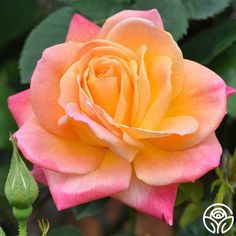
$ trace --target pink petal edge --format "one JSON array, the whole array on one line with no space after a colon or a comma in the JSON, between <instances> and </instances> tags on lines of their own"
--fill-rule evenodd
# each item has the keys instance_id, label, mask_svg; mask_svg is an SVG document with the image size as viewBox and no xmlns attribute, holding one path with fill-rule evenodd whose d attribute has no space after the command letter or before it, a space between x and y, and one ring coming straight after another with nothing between
<instances>
[{"instance_id":1,"label":"pink petal edge","mask_svg":"<svg viewBox=\"0 0 236 236\"><path fill-rule=\"evenodd\" d=\"M133 175L128 189L113 196L115 199L119 200L124 203L133 208L137 209L137 210L163 220L168 224L171 225L173 224L173 214L176 196L177 190L178 185L174 184L174 185L163 186L159 187L148 185L143 182L139 180Z\"/></svg>"},{"instance_id":2,"label":"pink petal edge","mask_svg":"<svg viewBox=\"0 0 236 236\"><path fill-rule=\"evenodd\" d=\"M18 146L24 155L26 159L32 163L37 165L41 167L67 174L85 174L96 169L100 164L103 160L106 149L98 147L89 145L79 139L64 139L54 135L43 128L38 122L36 117L33 116L14 134L18 141Z\"/></svg>"},{"instance_id":3,"label":"pink petal edge","mask_svg":"<svg viewBox=\"0 0 236 236\"><path fill-rule=\"evenodd\" d=\"M47 185L47 180L43 171L42 168L38 167L40 166L34 165L33 170L32 168L31 173L38 182L42 184Z\"/></svg>"},{"instance_id":4,"label":"pink petal edge","mask_svg":"<svg viewBox=\"0 0 236 236\"><path fill-rule=\"evenodd\" d=\"M48 184L49 188L55 203L58 209L61 210L68 208L91 201L101 198L109 196L128 188L130 182L132 170L130 164L126 161L114 155L112 152L108 151L106 154L102 163L97 169L85 175L66 175L56 172L51 171L43 168Z\"/></svg>"},{"instance_id":5,"label":"pink petal edge","mask_svg":"<svg viewBox=\"0 0 236 236\"><path fill-rule=\"evenodd\" d=\"M32 113L32 109L30 101L30 90L28 89L21 92L15 94L8 97L8 106L19 127L22 126L31 115Z\"/></svg>"},{"instance_id":6,"label":"pink petal edge","mask_svg":"<svg viewBox=\"0 0 236 236\"><path fill-rule=\"evenodd\" d=\"M66 41L83 42L84 42L95 39L100 30L100 27L88 20L84 17L79 14L74 14L71 20L69 28L66 39Z\"/></svg>"},{"instance_id":7,"label":"pink petal edge","mask_svg":"<svg viewBox=\"0 0 236 236\"><path fill-rule=\"evenodd\" d=\"M228 97L236 93L236 89L232 87L228 86L226 87L226 91L227 97Z\"/></svg>"}]
</instances>

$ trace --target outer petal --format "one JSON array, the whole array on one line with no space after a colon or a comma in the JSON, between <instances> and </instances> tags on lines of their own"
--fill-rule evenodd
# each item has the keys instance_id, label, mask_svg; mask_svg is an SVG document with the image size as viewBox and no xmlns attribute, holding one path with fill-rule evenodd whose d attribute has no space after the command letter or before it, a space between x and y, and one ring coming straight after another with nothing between
<instances>
[{"instance_id":1,"label":"outer petal","mask_svg":"<svg viewBox=\"0 0 236 236\"><path fill-rule=\"evenodd\" d=\"M30 102L30 93L29 89L24 91L23 91L9 97L8 100L8 106L10 110L18 125L18 126L22 126L32 114L32 108Z\"/></svg>"},{"instance_id":2,"label":"outer petal","mask_svg":"<svg viewBox=\"0 0 236 236\"><path fill-rule=\"evenodd\" d=\"M177 151L168 151L160 149L150 144L146 143L146 147L138 154L134 160L134 166L137 177L142 180L146 183L152 185L168 185L168 184L185 182L194 181L202 176L219 165L222 149L217 139L213 133L208 138L198 145L193 147L189 149Z\"/></svg>"},{"instance_id":3,"label":"outer petal","mask_svg":"<svg viewBox=\"0 0 236 236\"><path fill-rule=\"evenodd\" d=\"M129 186L131 175L131 167L129 163L116 156L109 151L106 154L102 163L96 170L86 175L65 175L44 169L44 172L48 182L49 188L58 209L60 210L97 199L109 196L114 194L125 189Z\"/></svg>"},{"instance_id":4,"label":"outer petal","mask_svg":"<svg viewBox=\"0 0 236 236\"><path fill-rule=\"evenodd\" d=\"M68 33L67 34L66 41L84 42L95 39L98 33L99 33L100 27L91 22L79 14L74 14L71 20Z\"/></svg>"},{"instance_id":5,"label":"outer petal","mask_svg":"<svg viewBox=\"0 0 236 236\"><path fill-rule=\"evenodd\" d=\"M227 85L226 90L227 96L230 96L236 93L236 89L232 87L228 86Z\"/></svg>"},{"instance_id":6,"label":"outer petal","mask_svg":"<svg viewBox=\"0 0 236 236\"><path fill-rule=\"evenodd\" d=\"M66 114L63 109L58 103L58 101L60 94L60 81L61 77L64 73L69 65L73 63L71 60L77 52L80 46L75 43L70 42L56 45L45 50L34 71L31 82L31 102L33 110L41 125L49 131L54 134L64 137L73 137L75 136L68 123L64 125L58 126L58 122L59 118Z\"/></svg>"},{"instance_id":7,"label":"outer petal","mask_svg":"<svg viewBox=\"0 0 236 236\"><path fill-rule=\"evenodd\" d=\"M115 25L124 20L132 17L136 17L145 19L151 21L157 27L160 29L164 29L163 24L161 17L159 13L156 9L151 9L153 10L145 10L141 11L133 10L125 10L118 13L114 15L107 19L103 26L102 26L101 30L99 34L99 38L105 38L108 33L112 30Z\"/></svg>"},{"instance_id":8,"label":"outer petal","mask_svg":"<svg viewBox=\"0 0 236 236\"><path fill-rule=\"evenodd\" d=\"M32 169L31 173L37 181L45 185L47 185L47 180L43 171L42 168L38 167L40 166L34 165L33 169Z\"/></svg>"},{"instance_id":9,"label":"outer petal","mask_svg":"<svg viewBox=\"0 0 236 236\"><path fill-rule=\"evenodd\" d=\"M139 180L134 176L133 176L128 189L124 191L113 196L113 197L138 210L139 211L146 213L150 215L164 220L167 224L172 225L173 221L173 213L176 195L177 189L177 185L171 185L160 187L150 186Z\"/></svg>"},{"instance_id":10,"label":"outer petal","mask_svg":"<svg viewBox=\"0 0 236 236\"><path fill-rule=\"evenodd\" d=\"M33 118L27 121L15 134L18 141L18 145L20 149L26 158L31 162L41 167L64 173L77 174L84 174L96 169L101 162L104 156L105 149L85 144L84 142L78 139L63 139L48 132L39 125L34 116Z\"/></svg>"},{"instance_id":11,"label":"outer petal","mask_svg":"<svg viewBox=\"0 0 236 236\"><path fill-rule=\"evenodd\" d=\"M155 145L161 148L171 150L185 149L193 146L199 143L205 139L216 130L226 113L226 87L225 83L217 74L205 67L195 62L187 60L184 60L185 78L185 84L178 98L173 101L170 105L167 113L166 118L177 116L192 116L199 122L199 129L193 134L182 137L177 135L173 135L165 138L155 139Z\"/></svg>"}]
</instances>

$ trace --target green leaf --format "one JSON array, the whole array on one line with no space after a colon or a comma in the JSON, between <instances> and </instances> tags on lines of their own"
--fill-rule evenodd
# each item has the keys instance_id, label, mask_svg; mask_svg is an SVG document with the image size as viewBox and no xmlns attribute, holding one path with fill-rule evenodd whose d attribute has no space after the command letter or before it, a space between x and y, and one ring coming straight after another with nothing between
<instances>
[{"instance_id":1,"label":"green leaf","mask_svg":"<svg viewBox=\"0 0 236 236\"><path fill-rule=\"evenodd\" d=\"M1 226L0 228L0 236L6 236L5 232L3 230Z\"/></svg>"},{"instance_id":2,"label":"green leaf","mask_svg":"<svg viewBox=\"0 0 236 236\"><path fill-rule=\"evenodd\" d=\"M192 19L199 20L206 19L206 18L214 16L216 14L221 12L231 4L229 3L233 1L231 0L182 0L186 7L188 12L189 17Z\"/></svg>"},{"instance_id":3,"label":"green leaf","mask_svg":"<svg viewBox=\"0 0 236 236\"><path fill-rule=\"evenodd\" d=\"M213 60L209 66L213 70L221 76L227 84L228 85L233 87L236 88L236 56L235 58L236 52L236 44L233 44L232 46L227 49L219 55ZM228 113L232 116L236 118L236 95L234 94L228 98L227 107Z\"/></svg>"},{"instance_id":4,"label":"green leaf","mask_svg":"<svg viewBox=\"0 0 236 236\"><path fill-rule=\"evenodd\" d=\"M126 3L125 1L117 0L85 0L59 0L59 1L76 8L80 13L96 23L100 23L100 24L104 22L106 18L114 14L115 13L120 11L126 8Z\"/></svg>"},{"instance_id":5,"label":"green leaf","mask_svg":"<svg viewBox=\"0 0 236 236\"><path fill-rule=\"evenodd\" d=\"M63 43L65 40L71 18L75 11L69 7L65 7L55 12L49 16L38 25L30 34L24 46L19 64L20 69L21 81L24 83L30 82L32 74L37 62L41 57L43 51L46 48L56 44Z\"/></svg>"},{"instance_id":6,"label":"green leaf","mask_svg":"<svg viewBox=\"0 0 236 236\"><path fill-rule=\"evenodd\" d=\"M0 198L3 197L5 197L4 190L4 188L7 177L8 172L8 168L6 166L2 165L0 168Z\"/></svg>"},{"instance_id":7,"label":"green leaf","mask_svg":"<svg viewBox=\"0 0 236 236\"><path fill-rule=\"evenodd\" d=\"M135 8L138 9L148 9L155 8L159 11L163 21L166 31L169 31L173 36L175 40L178 40L185 34L188 27L188 22L186 9L182 2L179 0L136 0Z\"/></svg>"},{"instance_id":8,"label":"green leaf","mask_svg":"<svg viewBox=\"0 0 236 236\"><path fill-rule=\"evenodd\" d=\"M55 229L49 232L48 236L83 236L82 232L78 228L73 226L68 225L66 226L62 226Z\"/></svg>"},{"instance_id":9,"label":"green leaf","mask_svg":"<svg viewBox=\"0 0 236 236\"><path fill-rule=\"evenodd\" d=\"M202 211L201 207L198 207L200 206L194 203L191 203L185 208L180 220L180 224L183 228L184 227L191 223L195 220L201 215Z\"/></svg>"},{"instance_id":10,"label":"green leaf","mask_svg":"<svg viewBox=\"0 0 236 236\"><path fill-rule=\"evenodd\" d=\"M189 196L187 195L182 187L179 187L178 190L176 199L175 204L175 206L179 206L180 205L186 201L189 200Z\"/></svg>"},{"instance_id":11,"label":"green leaf","mask_svg":"<svg viewBox=\"0 0 236 236\"><path fill-rule=\"evenodd\" d=\"M236 150L235 148L232 158L232 173L233 171L232 176L235 177L236 177Z\"/></svg>"},{"instance_id":12,"label":"green leaf","mask_svg":"<svg viewBox=\"0 0 236 236\"><path fill-rule=\"evenodd\" d=\"M9 132L14 130L16 128L15 123L7 107L7 99L9 95L13 94L13 90L4 82L7 81L7 73L6 75L5 71L1 71L0 74L0 82L1 86L0 97L0 125L1 129L0 134L0 148L3 149L10 147L9 136Z\"/></svg>"},{"instance_id":13,"label":"green leaf","mask_svg":"<svg viewBox=\"0 0 236 236\"><path fill-rule=\"evenodd\" d=\"M1 1L0 13L1 17L0 26L1 30L0 45L0 49L4 47L6 43L20 36L25 33L37 22L39 18L42 14L41 10L38 5L37 7L37 2L33 0L30 0L26 1Z\"/></svg>"},{"instance_id":14,"label":"green leaf","mask_svg":"<svg viewBox=\"0 0 236 236\"><path fill-rule=\"evenodd\" d=\"M75 217L76 215L76 220L80 220L96 214L102 209L109 200L109 198L105 198L101 199L87 203L77 206L72 209L74 209Z\"/></svg>"},{"instance_id":15,"label":"green leaf","mask_svg":"<svg viewBox=\"0 0 236 236\"><path fill-rule=\"evenodd\" d=\"M199 181L198 181L194 183L189 183L181 184L180 187L181 189L190 200L194 202L199 202L203 196L204 194L203 186L201 182Z\"/></svg>"},{"instance_id":16,"label":"green leaf","mask_svg":"<svg viewBox=\"0 0 236 236\"><path fill-rule=\"evenodd\" d=\"M236 41L236 20L225 19L221 21L209 28L203 30L195 35L187 41L182 44L181 46L183 53L184 57L190 59L197 61L203 64L208 64L211 60L222 52Z\"/></svg>"},{"instance_id":17,"label":"green leaf","mask_svg":"<svg viewBox=\"0 0 236 236\"><path fill-rule=\"evenodd\" d=\"M211 192L213 192L216 187L222 185L224 181L225 180L219 179L215 180L211 185Z\"/></svg>"},{"instance_id":18,"label":"green leaf","mask_svg":"<svg viewBox=\"0 0 236 236\"><path fill-rule=\"evenodd\" d=\"M189 224L185 227L180 227L178 231L179 231L177 235L176 233L176 236L213 236L213 234L206 230L206 229L202 221L202 217L199 217L191 223Z\"/></svg>"},{"instance_id":19,"label":"green leaf","mask_svg":"<svg viewBox=\"0 0 236 236\"><path fill-rule=\"evenodd\" d=\"M220 187L215 198L214 202L217 203L222 203L226 194L226 186L227 185L224 184L220 185Z\"/></svg>"},{"instance_id":20,"label":"green leaf","mask_svg":"<svg viewBox=\"0 0 236 236\"><path fill-rule=\"evenodd\" d=\"M215 169L215 171L217 175L220 179L224 179L224 174L221 168L219 167Z\"/></svg>"}]
</instances>

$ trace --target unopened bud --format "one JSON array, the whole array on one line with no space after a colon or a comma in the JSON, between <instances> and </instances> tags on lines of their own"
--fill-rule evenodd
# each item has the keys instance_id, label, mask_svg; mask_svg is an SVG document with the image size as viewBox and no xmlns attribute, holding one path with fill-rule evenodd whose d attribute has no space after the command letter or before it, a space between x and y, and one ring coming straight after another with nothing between
<instances>
[{"instance_id":1,"label":"unopened bud","mask_svg":"<svg viewBox=\"0 0 236 236\"><path fill-rule=\"evenodd\" d=\"M35 180L32 176L30 172L21 158L21 157L18 151L17 146L16 139L12 136L11 135L11 139L13 146L13 153L10 168L6 182L5 187L5 194L11 206L17 209L30 209L33 203L36 199L38 195L38 186Z\"/></svg>"}]
</instances>

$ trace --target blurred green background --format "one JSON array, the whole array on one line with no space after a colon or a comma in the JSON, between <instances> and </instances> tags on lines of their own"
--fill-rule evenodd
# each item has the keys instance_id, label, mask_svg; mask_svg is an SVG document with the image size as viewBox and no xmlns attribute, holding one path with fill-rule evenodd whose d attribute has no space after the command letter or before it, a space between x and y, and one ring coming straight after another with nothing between
<instances>
[{"instance_id":1,"label":"blurred green background","mask_svg":"<svg viewBox=\"0 0 236 236\"><path fill-rule=\"evenodd\" d=\"M236 0L230 0L57 0L0 0L0 27L1 31L0 44L0 175L0 224L9 236L17 234L17 224L13 217L9 206L4 196L4 186L11 156L11 146L9 142L9 131L14 132L17 128L7 108L7 97L28 87L31 75L37 61L45 48L64 41L70 20L73 13L78 12L101 26L107 17L123 9L146 9L157 8L162 16L166 30L170 32L178 43L183 52L185 58L197 61L207 66L217 73L230 85L236 88ZM136 229L136 235L165 236L177 235L182 236L206 236L211 234L207 232L202 223L202 215L205 208L214 202L223 202L236 209L234 190L236 182L236 155L234 151L236 144L236 95L229 98L228 107L228 114L217 131L217 135L224 149L221 168L211 172L194 184L184 184L180 186L176 203L174 227L170 227L151 217L138 213ZM44 218L49 220L51 227L50 236L67 236L84 235L88 236L113 235L134 235L129 229L133 214L129 209L120 203L107 198L58 213L48 191L44 186L40 186L40 195L35 205L33 214L29 223L29 233L34 236L40 235L37 219ZM227 235L236 235L234 226Z\"/></svg>"}]
</instances>

